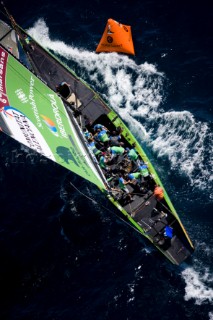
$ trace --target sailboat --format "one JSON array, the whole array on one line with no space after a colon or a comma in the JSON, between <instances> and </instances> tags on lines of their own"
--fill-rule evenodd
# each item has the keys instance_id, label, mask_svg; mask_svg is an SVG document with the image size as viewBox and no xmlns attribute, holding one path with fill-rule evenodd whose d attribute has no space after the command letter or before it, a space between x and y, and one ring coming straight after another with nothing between
<instances>
[{"instance_id":1,"label":"sailboat","mask_svg":"<svg viewBox=\"0 0 213 320\"><path fill-rule=\"evenodd\" d=\"M6 13L11 23L1 22L0 47L0 123L1 131L42 155L89 181L93 187L97 186L115 207L116 214L148 240L173 264L179 265L193 253L194 247L156 171L139 143L115 111L95 92L66 65L59 60L55 55L44 48L19 26L5 8ZM19 51L25 54L28 67L19 60Z\"/></svg>"}]
</instances>

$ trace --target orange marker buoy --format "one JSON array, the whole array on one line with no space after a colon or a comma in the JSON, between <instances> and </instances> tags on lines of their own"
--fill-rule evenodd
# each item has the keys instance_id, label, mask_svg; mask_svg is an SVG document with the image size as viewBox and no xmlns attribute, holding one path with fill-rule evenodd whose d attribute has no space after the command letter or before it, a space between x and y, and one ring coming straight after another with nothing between
<instances>
[{"instance_id":1,"label":"orange marker buoy","mask_svg":"<svg viewBox=\"0 0 213 320\"><path fill-rule=\"evenodd\" d=\"M134 47L132 39L131 27L126 25L124 25L112 19L108 19L103 35L99 44L97 47L96 52L120 52L135 55Z\"/></svg>"}]
</instances>

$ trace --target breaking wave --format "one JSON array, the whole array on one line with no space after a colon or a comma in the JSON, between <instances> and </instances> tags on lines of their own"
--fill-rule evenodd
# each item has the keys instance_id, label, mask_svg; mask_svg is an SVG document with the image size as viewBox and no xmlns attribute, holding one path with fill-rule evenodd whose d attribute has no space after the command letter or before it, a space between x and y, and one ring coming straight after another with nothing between
<instances>
[{"instance_id":1,"label":"breaking wave","mask_svg":"<svg viewBox=\"0 0 213 320\"><path fill-rule=\"evenodd\" d=\"M186 285L185 290L185 294L184 299L187 301L191 299L195 300L195 304L200 305L204 303L208 303L212 304L213 302L213 278L211 273L209 269L208 268L204 268L204 270L197 271L193 268L192 267L188 267L182 272L182 276L185 281Z\"/></svg>"},{"instance_id":2,"label":"breaking wave","mask_svg":"<svg viewBox=\"0 0 213 320\"><path fill-rule=\"evenodd\" d=\"M209 312L209 320L213 320L213 312Z\"/></svg>"},{"instance_id":3,"label":"breaking wave","mask_svg":"<svg viewBox=\"0 0 213 320\"><path fill-rule=\"evenodd\" d=\"M50 39L49 30L43 19L39 19L32 28L28 30L32 37L39 41L43 46L53 51L78 67L78 75L87 79L95 88L95 90L101 92L104 97L128 124L130 128L140 141L145 139L157 156L164 159L168 159L172 170L176 170L181 175L186 177L189 181L190 185L196 188L208 190L211 199L213 199L212 188L212 184L213 177L211 173L213 165L212 148L211 142L213 134L211 133L210 124L196 119L193 114L188 111L173 111L171 105L171 111L165 112L162 107L162 101L164 97L163 89L166 78L164 74L158 71L155 66L146 62L139 65L133 60L126 56L115 53L107 54L103 53L99 54L65 44L63 41Z\"/></svg>"},{"instance_id":4,"label":"breaking wave","mask_svg":"<svg viewBox=\"0 0 213 320\"><path fill-rule=\"evenodd\" d=\"M211 241L209 242L204 240L197 243L196 246L196 254L193 260L193 264L189 266L189 265L185 264L184 268L181 273L182 278L185 282L185 293L184 297L185 301L193 300L196 305L202 305L204 304L213 305L213 286L212 263L212 258L213 250ZM199 232L196 233L199 235ZM205 264L203 263L205 260Z\"/></svg>"}]
</instances>

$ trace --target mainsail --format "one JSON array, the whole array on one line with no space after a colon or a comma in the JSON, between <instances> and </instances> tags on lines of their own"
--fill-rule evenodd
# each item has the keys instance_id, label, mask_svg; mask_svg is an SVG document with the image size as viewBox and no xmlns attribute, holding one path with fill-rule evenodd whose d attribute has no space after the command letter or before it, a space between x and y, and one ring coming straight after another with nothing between
<instances>
[{"instance_id":1,"label":"mainsail","mask_svg":"<svg viewBox=\"0 0 213 320\"><path fill-rule=\"evenodd\" d=\"M70 170L100 187L105 189L105 185L103 180L100 176L82 140L83 136L78 129L78 125L74 118L70 118L61 98L26 68L9 53L4 48L0 46L0 81L0 124L1 130L23 144Z\"/></svg>"},{"instance_id":2,"label":"mainsail","mask_svg":"<svg viewBox=\"0 0 213 320\"><path fill-rule=\"evenodd\" d=\"M131 27L127 25L124 25L112 19L108 19L103 35L97 47L96 52L120 52L134 55L135 54L134 47L132 39Z\"/></svg>"}]
</instances>

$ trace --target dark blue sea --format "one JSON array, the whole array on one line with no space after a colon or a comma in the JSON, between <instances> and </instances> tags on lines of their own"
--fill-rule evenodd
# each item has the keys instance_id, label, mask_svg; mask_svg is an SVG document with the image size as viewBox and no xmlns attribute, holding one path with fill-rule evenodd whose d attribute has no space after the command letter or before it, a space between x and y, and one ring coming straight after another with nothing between
<instances>
[{"instance_id":1,"label":"dark blue sea","mask_svg":"<svg viewBox=\"0 0 213 320\"><path fill-rule=\"evenodd\" d=\"M0 320L140 320L186 320L213 320L213 177L212 135L213 107L213 6L210 1L134 0L117 0L105 1L95 0L25 1L7 1L8 8L19 24L44 46L51 49L110 104L120 115L145 149L157 171L182 221L195 245L196 249L192 257L180 266L174 266L168 261L135 231L118 218L114 209L96 187L53 163L38 156L1 133L0 138L0 294ZM112 18L124 24L131 25L136 54L136 57L116 54L95 54L96 47L101 37L108 18ZM70 182L84 194L96 200L92 202L77 191Z\"/></svg>"}]
</instances>

